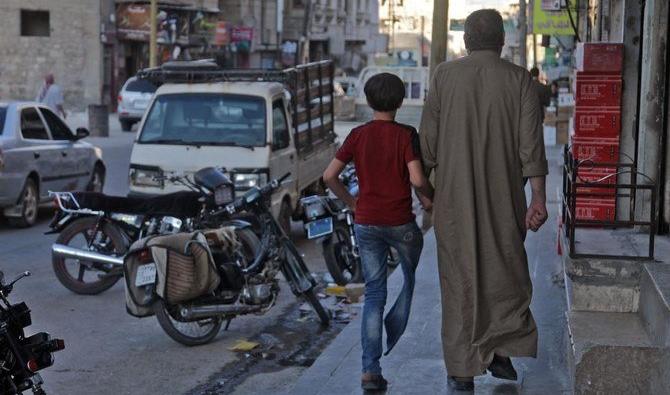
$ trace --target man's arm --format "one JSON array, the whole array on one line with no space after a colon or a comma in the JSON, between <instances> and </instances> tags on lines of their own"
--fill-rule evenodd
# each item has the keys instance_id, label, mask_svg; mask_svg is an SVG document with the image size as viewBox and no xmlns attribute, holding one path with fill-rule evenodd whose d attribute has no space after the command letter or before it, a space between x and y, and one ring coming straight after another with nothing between
<instances>
[{"instance_id":1,"label":"man's arm","mask_svg":"<svg viewBox=\"0 0 670 395\"><path fill-rule=\"evenodd\" d=\"M323 179L325 183L336 196L347 204L354 212L356 208L356 201L339 178L340 174L346 165L346 163L338 159L333 159L323 174Z\"/></svg>"},{"instance_id":2,"label":"man's arm","mask_svg":"<svg viewBox=\"0 0 670 395\"><path fill-rule=\"evenodd\" d=\"M441 74L439 65L435 72L429 87L423 109L419 135L422 160L428 175L437 164L437 151L440 122L440 101L438 89L438 78Z\"/></svg>"},{"instance_id":3,"label":"man's arm","mask_svg":"<svg viewBox=\"0 0 670 395\"><path fill-rule=\"evenodd\" d=\"M545 177L548 172L548 167L545 152L541 115L542 109L539 102L539 98L532 85L532 81L529 74L524 80L524 85L522 90L521 105L519 156L522 168L523 177L529 178L532 191L531 202L526 214L525 223L527 229L537 231L547 219L545 183Z\"/></svg>"}]
</instances>

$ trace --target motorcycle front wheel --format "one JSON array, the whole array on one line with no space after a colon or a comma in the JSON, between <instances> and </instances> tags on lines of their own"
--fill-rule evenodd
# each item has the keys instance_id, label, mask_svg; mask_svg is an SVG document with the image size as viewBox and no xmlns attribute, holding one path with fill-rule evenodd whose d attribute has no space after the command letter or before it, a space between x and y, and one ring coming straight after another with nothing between
<instances>
[{"instance_id":1,"label":"motorcycle front wheel","mask_svg":"<svg viewBox=\"0 0 670 395\"><path fill-rule=\"evenodd\" d=\"M78 294L93 295L101 293L112 287L122 276L122 271L119 270L119 274L109 273L118 268L110 267L105 267L100 264L77 259L64 258L52 256L52 264L56 277L67 289ZM57 239L56 243L83 249L91 249L102 254L121 256L127 251L127 245L121 232L111 223L105 222L95 231L99 219L95 217L84 217L73 221L62 231Z\"/></svg>"},{"instance_id":2,"label":"motorcycle front wheel","mask_svg":"<svg viewBox=\"0 0 670 395\"><path fill-rule=\"evenodd\" d=\"M344 224L336 224L332 234L329 238L325 239L322 245L324 259L330 274L338 285L343 286L349 283L358 283L363 281L360 258L354 257L350 240L349 229Z\"/></svg>"}]
</instances>

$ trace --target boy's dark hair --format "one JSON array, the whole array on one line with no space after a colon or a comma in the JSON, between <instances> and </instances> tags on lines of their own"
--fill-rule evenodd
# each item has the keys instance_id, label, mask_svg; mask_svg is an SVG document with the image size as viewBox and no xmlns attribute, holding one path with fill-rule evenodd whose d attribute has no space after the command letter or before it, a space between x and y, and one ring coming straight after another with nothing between
<instances>
[{"instance_id":1,"label":"boy's dark hair","mask_svg":"<svg viewBox=\"0 0 670 395\"><path fill-rule=\"evenodd\" d=\"M402 80L396 75L389 73L379 73L370 78L366 83L364 87L364 92L369 106L374 110L380 112L390 112L395 111L401 106L405 96L405 86Z\"/></svg>"}]
</instances>

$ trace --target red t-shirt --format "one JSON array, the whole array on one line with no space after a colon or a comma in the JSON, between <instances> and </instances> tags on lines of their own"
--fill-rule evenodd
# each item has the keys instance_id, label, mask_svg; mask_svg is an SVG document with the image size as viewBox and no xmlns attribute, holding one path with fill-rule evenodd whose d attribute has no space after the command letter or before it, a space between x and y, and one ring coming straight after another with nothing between
<instances>
[{"instance_id":1,"label":"red t-shirt","mask_svg":"<svg viewBox=\"0 0 670 395\"><path fill-rule=\"evenodd\" d=\"M353 158L359 183L359 193L355 218L356 224L386 226L396 226L405 224L414 220L409 172L407 165L411 161L420 159L418 139L418 134L413 127L390 121L374 120L352 130L336 154L338 160L348 164Z\"/></svg>"}]
</instances>

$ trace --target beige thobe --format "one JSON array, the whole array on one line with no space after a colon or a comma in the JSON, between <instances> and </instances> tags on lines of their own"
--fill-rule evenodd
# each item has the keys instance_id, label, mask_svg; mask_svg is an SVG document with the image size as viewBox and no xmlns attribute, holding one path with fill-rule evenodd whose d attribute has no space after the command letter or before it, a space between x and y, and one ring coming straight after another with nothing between
<instances>
[{"instance_id":1,"label":"beige thobe","mask_svg":"<svg viewBox=\"0 0 670 395\"><path fill-rule=\"evenodd\" d=\"M435 70L424 108L420 131L422 156L427 169L435 172L434 226L438 242L439 275L442 293L442 334L444 357L449 375L466 377L483 374L494 354L513 357L535 357L537 345L537 330L530 308L532 288L524 245L526 203L523 178L547 175L541 119L541 108L529 73L524 69L501 59L495 51L476 51L466 57L442 64Z\"/></svg>"}]
</instances>

